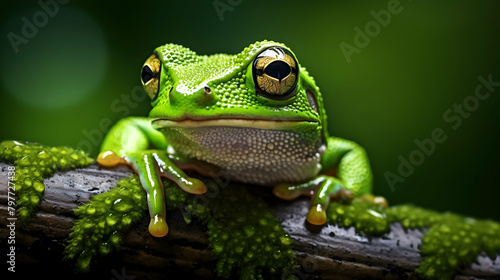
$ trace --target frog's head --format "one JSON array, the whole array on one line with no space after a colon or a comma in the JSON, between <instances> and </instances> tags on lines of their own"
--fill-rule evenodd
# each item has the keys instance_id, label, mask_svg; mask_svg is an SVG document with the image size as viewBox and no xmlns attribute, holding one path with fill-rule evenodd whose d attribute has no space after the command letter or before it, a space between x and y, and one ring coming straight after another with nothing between
<instances>
[{"instance_id":1,"label":"frog's head","mask_svg":"<svg viewBox=\"0 0 500 280\"><path fill-rule=\"evenodd\" d=\"M253 43L237 55L217 54L209 56L199 55L189 49L179 45L169 44L158 47L147 60L142 69L141 79L147 94L151 97L153 108L150 113L155 128L190 127L242 127L272 130L292 130L317 139L326 137L326 117L320 92L313 79L299 63L294 53L283 44L267 41Z\"/></svg>"}]
</instances>

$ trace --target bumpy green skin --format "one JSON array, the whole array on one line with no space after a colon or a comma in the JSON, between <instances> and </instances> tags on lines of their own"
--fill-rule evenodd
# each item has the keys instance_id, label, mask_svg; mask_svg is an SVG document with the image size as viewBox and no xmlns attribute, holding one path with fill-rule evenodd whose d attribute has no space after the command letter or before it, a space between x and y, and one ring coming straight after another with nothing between
<instances>
[{"instance_id":1,"label":"bumpy green skin","mask_svg":"<svg viewBox=\"0 0 500 280\"><path fill-rule=\"evenodd\" d=\"M80 271L88 271L92 260L94 256L99 255L103 256L109 254L112 250L117 248L124 233L128 231L134 223L144 216L147 209L146 195L139 182L137 176L131 176L118 182L116 187L105 193L93 197L89 203L80 207L74 211L79 218L75 224L69 237L65 252L66 259L76 259L76 268Z\"/></svg>"},{"instance_id":2,"label":"bumpy green skin","mask_svg":"<svg viewBox=\"0 0 500 280\"><path fill-rule=\"evenodd\" d=\"M163 63L162 79L160 79L160 92L157 99L152 103L153 108L150 113L150 117L155 118L167 117L171 119L182 119L186 117L201 118L208 118L226 116L241 116L258 119L302 120L306 119L318 121L321 125L316 128L323 131L328 138L326 128L326 116L321 95L313 79L302 66L299 73L298 91L304 90L290 100L283 101L266 99L256 94L255 86L251 73L252 62L257 55L266 48L273 46L281 46L288 49L284 44L270 41L262 41L252 44L236 55L218 54L209 56L199 55L188 48L179 45L169 44L158 47L155 51L161 56ZM317 98L319 114L312 109L304 92L307 87L318 93ZM205 98L204 86L210 86L213 99Z\"/></svg>"},{"instance_id":3,"label":"bumpy green skin","mask_svg":"<svg viewBox=\"0 0 500 280\"><path fill-rule=\"evenodd\" d=\"M0 161L13 163L15 167L15 177L13 181L17 198L17 216L22 222L26 222L36 211L45 188L43 180L53 175L55 171L73 169L87 166L94 161L90 158L82 151L66 147L48 147L37 144L6 140L0 143Z\"/></svg>"},{"instance_id":4,"label":"bumpy green skin","mask_svg":"<svg viewBox=\"0 0 500 280\"><path fill-rule=\"evenodd\" d=\"M140 176L141 182L148 195L151 220L150 233L156 236L164 236L167 232L164 220L166 206L152 194L162 191L158 183L160 176L169 178L189 193L204 193L204 186L178 170L171 171L183 164L209 164L223 171L235 181L274 187L274 194L285 199L291 199L315 189L314 195L307 219L314 224L324 224L326 220L325 213L331 196L344 189L358 196L372 192L372 175L368 158L363 148L351 141L329 136L327 129L327 119L321 92L313 79L288 47L281 43L269 41L261 41L250 45L238 54L199 55L188 48L173 44L166 44L155 49L157 63L146 63L143 69L143 83L147 91L149 81L158 81L153 98L149 118L129 117L118 122L104 139L98 162L107 167L118 161L107 160L106 155L117 155L134 168ZM260 72L253 66L259 62L259 55L271 48L281 48L294 61L290 67L299 69L293 94L276 99L259 91L258 80L253 77ZM320 173L328 171L337 166L336 177L324 176L318 180ZM183 158L172 162L172 157ZM190 187L182 184L189 181ZM156 65L153 72L151 64ZM292 77L291 70L287 75Z\"/></svg>"}]
</instances>

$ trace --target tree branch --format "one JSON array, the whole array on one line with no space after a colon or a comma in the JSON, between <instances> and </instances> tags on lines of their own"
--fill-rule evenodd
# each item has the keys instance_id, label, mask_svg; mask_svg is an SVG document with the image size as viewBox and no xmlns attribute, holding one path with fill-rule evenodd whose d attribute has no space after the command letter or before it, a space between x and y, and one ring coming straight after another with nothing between
<instances>
[{"instance_id":1,"label":"tree branch","mask_svg":"<svg viewBox=\"0 0 500 280\"><path fill-rule=\"evenodd\" d=\"M270 194L270 189L255 190L268 202L274 213L293 240L293 248L301 268L293 272L301 279L357 279L361 278L380 279L398 279L402 278L417 279L414 271L422 260L418 248L423 233L418 230L403 230L399 224L391 224L391 231L385 238L368 238L356 235L354 228L345 229L330 225L323 227L314 227L304 222L310 202L306 199L298 199L292 202L281 201ZM52 277L66 276L72 272L71 263L62 261L65 241L68 236L75 218L72 210L87 202L91 196L104 192L115 186L118 180L130 175L131 171L125 167L114 170L104 170L94 165L81 169L58 173L44 181L46 188L38 213L23 229L18 221L8 221L7 203L8 199L7 170L8 164L0 163L0 230L0 243L6 245L2 255L10 254L13 245L15 253L16 274L45 274ZM164 238L154 238L147 231L148 218L144 218L142 222L126 235L122 244L122 249L111 257L103 258L89 274L82 274L75 277L86 278L123 279L128 276L138 279L143 277L148 279L163 278L170 273L177 273L184 270L183 275L201 278L214 278L213 272L216 262L209 249L204 227L195 221L188 226L179 213L169 213L167 221L170 228L169 234ZM477 264L460 271L456 279L467 279L471 276L481 279L500 274L500 256L493 262L487 258L480 257ZM12 223L16 226L14 235L7 226ZM15 244L6 244L14 238Z\"/></svg>"}]
</instances>

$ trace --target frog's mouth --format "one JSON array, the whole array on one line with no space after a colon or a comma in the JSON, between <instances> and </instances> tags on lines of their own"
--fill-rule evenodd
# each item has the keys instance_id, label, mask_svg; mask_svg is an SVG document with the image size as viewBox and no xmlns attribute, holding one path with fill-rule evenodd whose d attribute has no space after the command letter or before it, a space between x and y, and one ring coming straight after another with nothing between
<instances>
[{"instance_id":1,"label":"frog's mouth","mask_svg":"<svg viewBox=\"0 0 500 280\"><path fill-rule=\"evenodd\" d=\"M255 119L222 118L218 119L203 119L191 120L193 119L176 120L164 119L160 118L152 121L152 125L155 129L176 127L181 128L196 128L219 127L230 127L247 128L271 130L289 130L316 129L319 124L317 121L303 120L277 120Z\"/></svg>"}]
</instances>

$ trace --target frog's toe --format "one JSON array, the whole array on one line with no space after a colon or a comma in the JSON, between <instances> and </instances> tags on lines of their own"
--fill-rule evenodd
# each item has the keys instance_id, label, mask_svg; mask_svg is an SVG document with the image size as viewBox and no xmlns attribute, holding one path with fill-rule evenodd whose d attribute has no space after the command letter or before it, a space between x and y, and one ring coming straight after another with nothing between
<instances>
[{"instance_id":1,"label":"frog's toe","mask_svg":"<svg viewBox=\"0 0 500 280\"><path fill-rule=\"evenodd\" d=\"M336 184L321 184L315 193L312 198L312 205L310 209L306 218L309 223L315 225L322 225L326 223L327 219L326 210L329 204L331 199L335 199L337 201L350 201L354 198L354 194L350 191L343 188Z\"/></svg>"},{"instance_id":2,"label":"frog's toe","mask_svg":"<svg viewBox=\"0 0 500 280\"><path fill-rule=\"evenodd\" d=\"M167 235L169 229L164 217L163 217L159 215L153 215L155 216L151 217L150 223L148 229L151 235L155 236L156 237L163 237Z\"/></svg>"},{"instance_id":3,"label":"frog's toe","mask_svg":"<svg viewBox=\"0 0 500 280\"><path fill-rule=\"evenodd\" d=\"M353 196L352 192L344 189L342 183L337 179L333 177L325 176L323 177L319 177L323 179L318 181L318 186L312 195L311 206L307 216L307 221L314 225L322 225L326 223L327 219L326 210L332 198L338 200L351 200Z\"/></svg>"},{"instance_id":4,"label":"frog's toe","mask_svg":"<svg viewBox=\"0 0 500 280\"><path fill-rule=\"evenodd\" d=\"M194 178L188 177L186 176L179 180L171 179L173 181L186 192L193 194L204 194L207 190L207 189L205 185L201 180Z\"/></svg>"},{"instance_id":5,"label":"frog's toe","mask_svg":"<svg viewBox=\"0 0 500 280\"><path fill-rule=\"evenodd\" d=\"M154 157L159 167L160 171L160 176L165 177L174 182L182 189L186 192L193 194L201 194L206 193L207 189L205 185L201 180L187 176L183 171L171 162L168 156L165 152L160 152L158 151L153 153L153 157Z\"/></svg>"},{"instance_id":6,"label":"frog's toe","mask_svg":"<svg viewBox=\"0 0 500 280\"><path fill-rule=\"evenodd\" d=\"M349 201L353 200L355 196L354 195L352 191L344 189L345 188L340 188L337 192L332 194L330 197L338 201Z\"/></svg>"},{"instance_id":7,"label":"frog's toe","mask_svg":"<svg viewBox=\"0 0 500 280\"><path fill-rule=\"evenodd\" d=\"M105 167L112 167L116 166L120 164L126 164L127 162L124 158L112 151L103 151L98 155L97 160L98 164Z\"/></svg>"},{"instance_id":8,"label":"frog's toe","mask_svg":"<svg viewBox=\"0 0 500 280\"><path fill-rule=\"evenodd\" d=\"M311 198L311 206L306 218L308 222L314 225L322 225L326 223L327 219L326 210L331 199L334 199L338 201L351 201L354 197L353 192L345 189L342 182L336 178L324 175L321 175L314 179L305 183L297 185L283 184L276 186L273 190L274 195L282 199L291 200L303 195L310 196Z\"/></svg>"},{"instance_id":9,"label":"frog's toe","mask_svg":"<svg viewBox=\"0 0 500 280\"><path fill-rule=\"evenodd\" d=\"M273 194L277 197L281 199L288 200L292 200L297 198L302 195L304 195L310 192L311 187L309 186L310 187L301 188L301 185L298 186L289 184L281 184L273 188Z\"/></svg>"},{"instance_id":10,"label":"frog's toe","mask_svg":"<svg viewBox=\"0 0 500 280\"><path fill-rule=\"evenodd\" d=\"M321 225L325 224L327 219L326 214L326 212L321 204L316 204L311 207L308 213L306 218L309 223L313 225Z\"/></svg>"},{"instance_id":11,"label":"frog's toe","mask_svg":"<svg viewBox=\"0 0 500 280\"><path fill-rule=\"evenodd\" d=\"M375 196L374 200L374 204L376 204L382 206L383 208L387 208L389 206L388 202L386 198L381 196Z\"/></svg>"},{"instance_id":12,"label":"frog's toe","mask_svg":"<svg viewBox=\"0 0 500 280\"><path fill-rule=\"evenodd\" d=\"M374 205L378 205L384 208L386 208L389 206L386 198L381 196L375 196L371 194L366 194L358 198L359 200L367 202Z\"/></svg>"}]
</instances>

